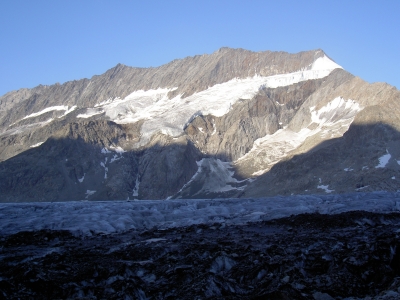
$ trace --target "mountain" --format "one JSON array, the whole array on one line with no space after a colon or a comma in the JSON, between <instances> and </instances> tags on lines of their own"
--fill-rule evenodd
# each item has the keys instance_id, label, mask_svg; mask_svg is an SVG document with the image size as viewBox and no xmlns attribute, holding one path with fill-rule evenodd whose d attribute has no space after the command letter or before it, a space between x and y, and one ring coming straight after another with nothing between
<instances>
[{"instance_id":1,"label":"mountain","mask_svg":"<svg viewBox=\"0 0 400 300\"><path fill-rule=\"evenodd\" d=\"M320 49L292 54L281 52L253 52L241 49L222 48L212 54L183 58L156 68L133 68L119 64L101 75L76 81L9 92L0 98L0 202L137 199L255 197L298 194L316 194L382 191L398 191L400 183L400 91L385 83L368 83L346 71Z\"/></svg>"}]
</instances>

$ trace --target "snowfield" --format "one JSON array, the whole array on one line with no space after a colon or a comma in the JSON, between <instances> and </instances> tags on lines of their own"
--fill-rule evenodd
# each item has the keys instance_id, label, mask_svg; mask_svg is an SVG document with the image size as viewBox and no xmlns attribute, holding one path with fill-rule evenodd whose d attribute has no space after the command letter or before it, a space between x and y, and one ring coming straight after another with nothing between
<instances>
[{"instance_id":1,"label":"snowfield","mask_svg":"<svg viewBox=\"0 0 400 300\"><path fill-rule=\"evenodd\" d=\"M361 210L365 211L387 213L400 211L400 193L376 192L372 193L360 193L337 195L298 195L286 197L275 196L270 198L248 199L183 200L151 200L129 201L91 202L87 201L73 202L33 203L10 203L0 204L0 217L2 224L0 234L10 234L22 231L32 231L44 229L61 230L68 230L78 235L90 235L94 233L113 233L126 231L131 229L140 230L145 230L153 228L162 229L187 226L195 224L205 224L222 223L227 225L242 224L248 222L275 219L305 213L337 214L343 212ZM89 194L96 191L88 191Z\"/></svg>"}]
</instances>

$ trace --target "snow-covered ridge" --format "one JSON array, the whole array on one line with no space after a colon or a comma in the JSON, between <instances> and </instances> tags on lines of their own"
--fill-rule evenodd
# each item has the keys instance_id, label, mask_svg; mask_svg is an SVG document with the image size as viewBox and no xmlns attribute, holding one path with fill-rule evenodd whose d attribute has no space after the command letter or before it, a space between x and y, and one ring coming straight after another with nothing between
<instances>
[{"instance_id":1,"label":"snow-covered ridge","mask_svg":"<svg viewBox=\"0 0 400 300\"><path fill-rule=\"evenodd\" d=\"M45 229L62 230L69 230L77 234L108 233L120 232L132 229L137 230L144 230L156 227L160 229L165 228L188 226L194 224L201 224L220 223L228 225L287 217L293 214L318 212L324 214L335 214L348 211L360 210L378 212L398 212L400 208L400 193L383 193L359 193L340 195L297 196L250 199L184 200L167 200L163 201L155 200L127 201L93 202L25 203L16 203L0 204L0 218L2 222L0 232L4 234ZM97 191L89 190L85 193L89 196Z\"/></svg>"},{"instance_id":2,"label":"snow-covered ridge","mask_svg":"<svg viewBox=\"0 0 400 300\"><path fill-rule=\"evenodd\" d=\"M250 99L256 95L259 90L264 87L274 88L291 85L303 81L322 78L327 76L336 68L342 68L325 56L316 59L309 69L296 72L265 77L257 75L253 77L242 79L236 78L224 83L215 85L203 91L194 94L183 99L180 94L172 99L168 99L168 93L176 88L149 90L145 91L141 90L132 93L123 99L118 98L112 99L96 104L95 109L89 108L86 113L79 115L79 117L87 117L104 112L113 121L120 124L127 123L133 123L141 120L145 120L141 130L142 135L140 145L147 143L152 135L158 131L171 136L177 136L181 134L188 121L195 115L204 114L202 115L210 114L219 117L225 115L239 99Z\"/></svg>"}]
</instances>

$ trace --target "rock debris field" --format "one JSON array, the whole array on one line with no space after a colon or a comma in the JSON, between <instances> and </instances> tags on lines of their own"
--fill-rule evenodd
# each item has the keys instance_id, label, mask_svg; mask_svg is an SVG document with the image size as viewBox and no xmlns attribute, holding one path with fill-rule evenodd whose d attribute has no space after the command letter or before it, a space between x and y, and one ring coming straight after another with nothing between
<instances>
[{"instance_id":1,"label":"rock debris field","mask_svg":"<svg viewBox=\"0 0 400 300\"><path fill-rule=\"evenodd\" d=\"M26 231L0 236L0 298L9 299L323 299L400 299L400 214L395 212L386 214L360 211L354 211L331 215L309 213L266 221L249 222L241 225L225 225L225 223L201 224L168 229L130 230L121 233L84 235L78 236L64 230L50 230Z\"/></svg>"}]
</instances>

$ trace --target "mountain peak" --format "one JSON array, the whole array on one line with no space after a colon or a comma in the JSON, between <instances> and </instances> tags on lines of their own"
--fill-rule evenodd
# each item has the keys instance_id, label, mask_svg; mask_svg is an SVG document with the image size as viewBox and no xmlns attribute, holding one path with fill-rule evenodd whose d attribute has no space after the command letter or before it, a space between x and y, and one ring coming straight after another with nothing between
<instances>
[{"instance_id":1,"label":"mountain peak","mask_svg":"<svg viewBox=\"0 0 400 300\"><path fill-rule=\"evenodd\" d=\"M374 190L384 187L397 188L396 173L400 163L398 134L391 129L372 125L368 127L354 127L353 120L363 124L384 123L396 128L399 95L397 90L381 85L369 85L346 72L320 49L296 53L264 51L260 52L223 47L211 54L180 59L155 68L133 68L120 63L103 74L87 79L12 93L0 98L0 193L0 201L63 200L95 199L99 200L137 198L141 199L237 197L298 193L314 193L349 192L359 188ZM387 161L390 178L385 178L377 159ZM365 140L378 140L370 143Z\"/></svg>"}]
</instances>

